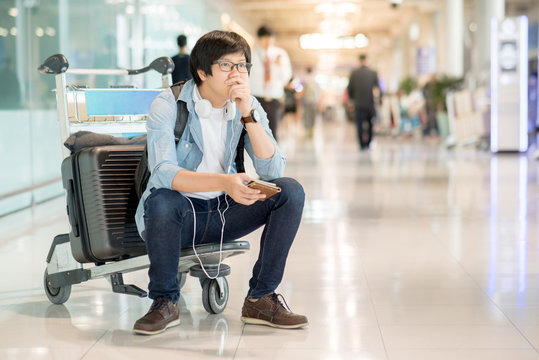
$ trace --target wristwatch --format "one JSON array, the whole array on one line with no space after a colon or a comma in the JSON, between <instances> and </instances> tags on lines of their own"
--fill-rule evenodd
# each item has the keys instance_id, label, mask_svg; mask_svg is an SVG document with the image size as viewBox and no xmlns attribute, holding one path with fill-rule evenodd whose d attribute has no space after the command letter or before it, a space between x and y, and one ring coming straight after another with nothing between
<instances>
[{"instance_id":1,"label":"wristwatch","mask_svg":"<svg viewBox=\"0 0 539 360\"><path fill-rule=\"evenodd\" d=\"M244 117L241 117L241 121L243 125L246 125L248 123L257 123L258 121L258 113L253 109L252 109L249 115Z\"/></svg>"}]
</instances>

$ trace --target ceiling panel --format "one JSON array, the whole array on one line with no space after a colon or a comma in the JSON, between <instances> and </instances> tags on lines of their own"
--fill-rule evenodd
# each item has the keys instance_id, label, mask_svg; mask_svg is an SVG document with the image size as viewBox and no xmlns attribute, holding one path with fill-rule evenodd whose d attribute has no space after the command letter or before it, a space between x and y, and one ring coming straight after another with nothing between
<instances>
[{"instance_id":1,"label":"ceiling panel","mask_svg":"<svg viewBox=\"0 0 539 360\"><path fill-rule=\"evenodd\" d=\"M338 72L347 73L357 62L357 56L361 51L370 53L379 54L388 51L393 45L393 39L408 31L410 23L427 18L432 19L432 15L441 10L445 0L405 0L397 7L391 6L390 0L357 0L329 1L307 0L231 0L239 12L240 16L248 19L255 29L262 24L269 24L274 27L277 33L277 44L287 50L295 67L300 70L308 66L320 67L329 61L335 61L332 65ZM339 36L363 33L371 40L369 45L366 49L346 50L330 50L324 51L302 50L299 45L299 35L316 32L332 32ZM317 6L322 3L338 6L343 3L351 4L356 10L352 13L344 13L340 12L324 13L317 11ZM537 0L506 0L506 9L522 11L530 7L537 7ZM472 8L473 0L465 0L464 6L466 12Z\"/></svg>"}]
</instances>

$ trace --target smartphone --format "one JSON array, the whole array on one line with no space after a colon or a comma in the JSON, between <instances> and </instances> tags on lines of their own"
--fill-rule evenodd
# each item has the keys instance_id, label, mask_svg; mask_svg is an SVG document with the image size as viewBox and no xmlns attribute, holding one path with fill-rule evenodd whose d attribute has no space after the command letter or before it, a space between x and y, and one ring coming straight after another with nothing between
<instances>
[{"instance_id":1,"label":"smartphone","mask_svg":"<svg viewBox=\"0 0 539 360\"><path fill-rule=\"evenodd\" d=\"M276 184L260 180L251 180L247 185L248 187L260 190L261 192L262 193L266 195L266 197L262 199L259 199L259 201L263 201L281 191L281 188L276 185Z\"/></svg>"}]
</instances>

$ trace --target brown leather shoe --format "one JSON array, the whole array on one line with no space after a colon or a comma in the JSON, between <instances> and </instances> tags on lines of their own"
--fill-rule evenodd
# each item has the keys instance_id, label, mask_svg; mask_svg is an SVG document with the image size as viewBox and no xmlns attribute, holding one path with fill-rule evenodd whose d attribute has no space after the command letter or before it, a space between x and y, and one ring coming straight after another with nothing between
<instances>
[{"instance_id":1,"label":"brown leather shoe","mask_svg":"<svg viewBox=\"0 0 539 360\"><path fill-rule=\"evenodd\" d=\"M308 326L308 321L306 316L292 313L281 294L270 293L263 296L255 302L253 302L246 298L242 309L242 315L241 319L244 323L266 325L279 328L284 328L288 329L299 328Z\"/></svg>"},{"instance_id":2,"label":"brown leather shoe","mask_svg":"<svg viewBox=\"0 0 539 360\"><path fill-rule=\"evenodd\" d=\"M173 303L169 297L157 297L153 302L149 310L146 315L136 321L134 325L133 331L138 334L148 335L152 335L160 333L171 327L176 326L180 324L178 305Z\"/></svg>"}]
</instances>

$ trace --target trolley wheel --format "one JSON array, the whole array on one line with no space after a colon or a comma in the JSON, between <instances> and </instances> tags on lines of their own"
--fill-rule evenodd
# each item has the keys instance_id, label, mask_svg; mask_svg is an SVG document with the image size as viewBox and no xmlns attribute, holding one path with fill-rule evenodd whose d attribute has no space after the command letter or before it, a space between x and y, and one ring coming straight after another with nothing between
<instances>
[{"instance_id":1,"label":"trolley wheel","mask_svg":"<svg viewBox=\"0 0 539 360\"><path fill-rule=\"evenodd\" d=\"M50 285L48 279L48 273L47 268L44 273L44 289L47 296L50 301L54 304L63 304L69 299L71 291L71 285L67 285L63 286L57 288Z\"/></svg>"},{"instance_id":2,"label":"trolley wheel","mask_svg":"<svg viewBox=\"0 0 539 360\"><path fill-rule=\"evenodd\" d=\"M211 314L218 314L222 312L226 307L228 301L229 293L228 283L225 277L222 277L221 280L222 288L220 288L218 279L204 279L202 283L202 297L203 305L206 311Z\"/></svg>"},{"instance_id":3,"label":"trolley wheel","mask_svg":"<svg viewBox=\"0 0 539 360\"><path fill-rule=\"evenodd\" d=\"M187 272L179 272L178 275L179 286L180 290L185 284L187 279Z\"/></svg>"}]
</instances>

